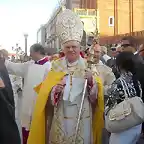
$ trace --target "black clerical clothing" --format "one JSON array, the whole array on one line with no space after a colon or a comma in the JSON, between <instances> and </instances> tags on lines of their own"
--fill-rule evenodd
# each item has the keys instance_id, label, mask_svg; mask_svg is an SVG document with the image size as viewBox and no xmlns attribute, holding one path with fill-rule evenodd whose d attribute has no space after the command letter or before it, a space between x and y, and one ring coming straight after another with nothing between
<instances>
[{"instance_id":1,"label":"black clerical clothing","mask_svg":"<svg viewBox=\"0 0 144 144\"><path fill-rule=\"evenodd\" d=\"M20 137L17 125L15 121L15 106L14 101L13 92L11 84L8 73L4 64L4 62L1 58L0 61L0 77L4 83L5 87L1 87L0 90L0 144L21 144Z\"/></svg>"}]
</instances>

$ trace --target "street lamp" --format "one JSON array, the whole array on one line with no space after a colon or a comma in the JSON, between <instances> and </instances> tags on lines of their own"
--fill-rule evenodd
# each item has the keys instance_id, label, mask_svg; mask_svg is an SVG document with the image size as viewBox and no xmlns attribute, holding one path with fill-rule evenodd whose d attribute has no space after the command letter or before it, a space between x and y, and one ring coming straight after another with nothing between
<instances>
[{"instance_id":1,"label":"street lamp","mask_svg":"<svg viewBox=\"0 0 144 144\"><path fill-rule=\"evenodd\" d=\"M25 53L27 56L27 42L28 34L24 34L25 42Z\"/></svg>"}]
</instances>

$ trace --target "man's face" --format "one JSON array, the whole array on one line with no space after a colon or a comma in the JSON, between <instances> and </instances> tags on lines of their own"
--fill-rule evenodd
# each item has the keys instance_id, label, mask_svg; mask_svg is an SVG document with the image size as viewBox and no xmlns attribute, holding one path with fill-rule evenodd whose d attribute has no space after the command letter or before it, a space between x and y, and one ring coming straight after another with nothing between
<instances>
[{"instance_id":1,"label":"man's face","mask_svg":"<svg viewBox=\"0 0 144 144\"><path fill-rule=\"evenodd\" d=\"M34 51L32 47L30 49L30 55L32 59L32 60L37 61L37 52Z\"/></svg>"},{"instance_id":2,"label":"man's face","mask_svg":"<svg viewBox=\"0 0 144 144\"><path fill-rule=\"evenodd\" d=\"M133 52L133 48L134 49L130 44L128 40L122 40L121 45L122 51L131 52Z\"/></svg>"},{"instance_id":3,"label":"man's face","mask_svg":"<svg viewBox=\"0 0 144 144\"><path fill-rule=\"evenodd\" d=\"M101 57L102 52L101 49L100 45L96 44L94 48L94 58L96 62L100 62L99 61Z\"/></svg>"},{"instance_id":4,"label":"man's face","mask_svg":"<svg viewBox=\"0 0 144 144\"><path fill-rule=\"evenodd\" d=\"M69 62L74 62L79 58L80 52L80 43L76 41L69 41L63 44L63 50L65 55Z\"/></svg>"},{"instance_id":5,"label":"man's face","mask_svg":"<svg viewBox=\"0 0 144 144\"><path fill-rule=\"evenodd\" d=\"M116 56L120 53L122 52L122 48L120 47L119 46L116 50Z\"/></svg>"},{"instance_id":6,"label":"man's face","mask_svg":"<svg viewBox=\"0 0 144 144\"><path fill-rule=\"evenodd\" d=\"M139 55L144 56L144 44L141 44L139 48Z\"/></svg>"},{"instance_id":7,"label":"man's face","mask_svg":"<svg viewBox=\"0 0 144 144\"><path fill-rule=\"evenodd\" d=\"M111 52L111 56L114 57L116 57L117 53L116 55L116 47L111 47L110 52Z\"/></svg>"}]
</instances>

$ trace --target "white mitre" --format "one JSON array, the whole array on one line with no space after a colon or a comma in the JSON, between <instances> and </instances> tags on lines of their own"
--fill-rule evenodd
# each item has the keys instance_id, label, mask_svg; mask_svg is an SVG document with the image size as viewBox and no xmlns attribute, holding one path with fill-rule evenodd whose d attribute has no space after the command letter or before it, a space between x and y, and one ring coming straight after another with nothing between
<instances>
[{"instance_id":1,"label":"white mitre","mask_svg":"<svg viewBox=\"0 0 144 144\"><path fill-rule=\"evenodd\" d=\"M61 44L63 44L67 42L68 41L75 40L79 42L81 42L83 34L83 24L79 16L75 14L75 13L68 9L64 10L62 13L61 12L58 16L56 24L56 32L60 40Z\"/></svg>"}]
</instances>

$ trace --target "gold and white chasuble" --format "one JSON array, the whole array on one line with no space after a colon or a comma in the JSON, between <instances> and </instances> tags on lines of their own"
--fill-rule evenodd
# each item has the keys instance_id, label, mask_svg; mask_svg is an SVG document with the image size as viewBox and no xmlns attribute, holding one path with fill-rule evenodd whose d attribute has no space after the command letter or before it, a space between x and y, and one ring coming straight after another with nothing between
<instances>
[{"instance_id":1,"label":"gold and white chasuble","mask_svg":"<svg viewBox=\"0 0 144 144\"><path fill-rule=\"evenodd\" d=\"M54 108L54 115L53 119L50 133L49 138L49 144L73 144L76 130L76 126L81 102L85 79L84 78L85 71L87 67L85 61L81 58L76 62L72 64L68 64L65 59L59 60L57 62L53 63L52 67L54 71L62 71L69 75L65 76L66 86L65 86L63 94L62 99L58 105L58 106ZM83 107L81 121L80 119L79 129L77 137L77 144L91 144L93 143L92 132L92 110L91 105L88 99L88 94L86 91L86 94ZM71 88L70 82L71 76L72 78L72 86ZM53 102L53 93L51 93L51 98Z\"/></svg>"},{"instance_id":2,"label":"gold and white chasuble","mask_svg":"<svg viewBox=\"0 0 144 144\"><path fill-rule=\"evenodd\" d=\"M82 94L80 93L82 90L78 88L79 92L74 92L70 91L75 95L70 95L70 102L66 99L66 95L62 97L57 107L53 106L46 110L46 106L48 101L52 103L53 99L52 94L53 96L53 89L55 85L56 85L66 76L63 70L68 73L72 68L68 69L67 65L63 59L61 59L54 62L52 66L53 70L49 72L45 80L39 85L35 89L38 94L37 100L35 106L34 112L29 135L27 144L47 144L46 139L49 139L48 144L73 144L75 129L77 120L78 112L80 105ZM97 100L94 104L94 108L92 110L92 106L88 100L88 93L86 94L82 113L82 117L80 121L79 129L77 139L77 144L102 144L102 130L104 126L104 118L103 120L104 107L103 88L102 83L99 77L95 77L98 89ZM74 80L76 78L81 88L84 82L83 80L85 69L85 61L81 58L83 61L77 63L74 67L75 70L73 76L74 85L79 87ZM51 115L54 107L54 116ZM46 127L48 127L48 133L47 135ZM50 127L48 126L50 122ZM52 117L52 124L51 122Z\"/></svg>"}]
</instances>

